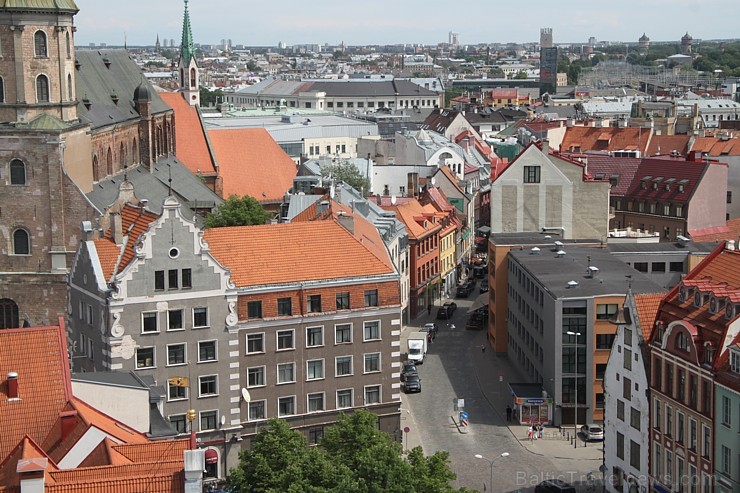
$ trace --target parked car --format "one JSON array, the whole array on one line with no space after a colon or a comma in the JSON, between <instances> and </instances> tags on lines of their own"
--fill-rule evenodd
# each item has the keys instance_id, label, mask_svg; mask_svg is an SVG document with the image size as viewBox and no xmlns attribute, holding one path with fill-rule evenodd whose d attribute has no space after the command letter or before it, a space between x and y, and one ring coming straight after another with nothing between
<instances>
[{"instance_id":1,"label":"parked car","mask_svg":"<svg viewBox=\"0 0 740 493\"><path fill-rule=\"evenodd\" d=\"M432 333L433 337L436 337L437 334L439 329L436 323L427 323L425 325L421 331L429 333Z\"/></svg>"},{"instance_id":2,"label":"parked car","mask_svg":"<svg viewBox=\"0 0 740 493\"><path fill-rule=\"evenodd\" d=\"M593 440L598 441L604 441L604 433L603 429L600 425L594 424L588 424L582 426L580 430L584 437L587 441Z\"/></svg>"},{"instance_id":3,"label":"parked car","mask_svg":"<svg viewBox=\"0 0 740 493\"><path fill-rule=\"evenodd\" d=\"M475 278L481 279L485 277L486 276L488 267L486 263L482 265L476 266L474 269L474 274Z\"/></svg>"},{"instance_id":4,"label":"parked car","mask_svg":"<svg viewBox=\"0 0 740 493\"><path fill-rule=\"evenodd\" d=\"M439 307L436 317L438 319L448 319L451 317L452 313L445 304L444 306Z\"/></svg>"},{"instance_id":5,"label":"parked car","mask_svg":"<svg viewBox=\"0 0 740 493\"><path fill-rule=\"evenodd\" d=\"M401 375L400 377L402 382L406 380L406 378L410 376L417 375L418 377L418 371L416 365L413 363L405 363L402 370Z\"/></svg>"},{"instance_id":6,"label":"parked car","mask_svg":"<svg viewBox=\"0 0 740 493\"><path fill-rule=\"evenodd\" d=\"M414 374L412 375L407 375L404 381L402 386L405 393L421 392L421 382L420 378L418 374Z\"/></svg>"},{"instance_id":7,"label":"parked car","mask_svg":"<svg viewBox=\"0 0 740 493\"><path fill-rule=\"evenodd\" d=\"M558 479L550 479L540 482L535 488L535 493L577 493L574 487L568 483L562 480Z\"/></svg>"},{"instance_id":8,"label":"parked car","mask_svg":"<svg viewBox=\"0 0 740 493\"><path fill-rule=\"evenodd\" d=\"M488 292L489 288L488 280L486 279L485 279L481 282L480 289L480 293L483 293Z\"/></svg>"},{"instance_id":9,"label":"parked car","mask_svg":"<svg viewBox=\"0 0 740 493\"><path fill-rule=\"evenodd\" d=\"M465 283L457 288L456 295L459 298L467 298L471 293L473 291L474 285L470 283Z\"/></svg>"}]
</instances>

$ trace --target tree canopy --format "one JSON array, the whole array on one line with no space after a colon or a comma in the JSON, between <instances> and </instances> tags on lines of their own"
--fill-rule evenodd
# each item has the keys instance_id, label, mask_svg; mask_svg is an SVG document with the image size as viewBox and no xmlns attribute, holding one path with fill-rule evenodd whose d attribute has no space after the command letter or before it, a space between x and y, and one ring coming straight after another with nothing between
<instances>
[{"instance_id":1,"label":"tree canopy","mask_svg":"<svg viewBox=\"0 0 740 493\"><path fill-rule=\"evenodd\" d=\"M337 423L327 428L317 447L310 447L301 432L291 430L285 421L275 418L259 431L250 449L240 453L240 465L231 471L231 485L240 493L308 492L313 493L406 493L411 492L448 493L469 491L464 489L456 490L448 484L456 477L447 465L448 454L440 451L426 458L419 446L404 455L399 444L389 435L375 428L377 416L362 409L351 415L341 415Z\"/></svg>"},{"instance_id":2,"label":"tree canopy","mask_svg":"<svg viewBox=\"0 0 740 493\"><path fill-rule=\"evenodd\" d=\"M371 187L370 180L364 175L360 171L355 165L345 159L341 159L336 162L321 166L321 176L324 178L329 178L346 183L358 191L363 192L367 195L371 192Z\"/></svg>"},{"instance_id":3,"label":"tree canopy","mask_svg":"<svg viewBox=\"0 0 740 493\"><path fill-rule=\"evenodd\" d=\"M215 211L209 214L206 218L204 228L213 228L233 226L258 225L266 223L270 216L259 203L255 198L246 195L242 197L235 195L230 195L228 199L217 207Z\"/></svg>"}]
</instances>

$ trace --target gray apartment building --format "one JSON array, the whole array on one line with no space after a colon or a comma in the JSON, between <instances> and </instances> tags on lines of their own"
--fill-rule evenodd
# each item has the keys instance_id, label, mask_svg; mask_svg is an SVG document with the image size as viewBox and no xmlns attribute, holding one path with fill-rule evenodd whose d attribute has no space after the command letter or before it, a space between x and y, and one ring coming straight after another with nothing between
<instances>
[{"instance_id":1,"label":"gray apartment building","mask_svg":"<svg viewBox=\"0 0 740 493\"><path fill-rule=\"evenodd\" d=\"M603 378L616 329L608 320L623 304L630 284L634 293L656 293L664 291L662 287L613 256L605 249L552 244L552 247L511 250L508 254L508 292L499 294L508 296L507 322L509 359L531 383L539 383L555 403L551 421L557 425L571 425L603 420L604 399Z\"/></svg>"}]
</instances>

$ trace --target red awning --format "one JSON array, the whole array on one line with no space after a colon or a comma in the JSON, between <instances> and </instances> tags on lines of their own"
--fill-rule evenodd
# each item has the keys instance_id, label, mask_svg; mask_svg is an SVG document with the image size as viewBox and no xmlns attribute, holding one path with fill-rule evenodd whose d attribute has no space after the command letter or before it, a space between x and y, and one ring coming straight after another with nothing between
<instances>
[{"instance_id":1,"label":"red awning","mask_svg":"<svg viewBox=\"0 0 740 493\"><path fill-rule=\"evenodd\" d=\"M205 452L205 463L208 464L217 464L218 462L218 454L216 450L212 449L207 449Z\"/></svg>"}]
</instances>

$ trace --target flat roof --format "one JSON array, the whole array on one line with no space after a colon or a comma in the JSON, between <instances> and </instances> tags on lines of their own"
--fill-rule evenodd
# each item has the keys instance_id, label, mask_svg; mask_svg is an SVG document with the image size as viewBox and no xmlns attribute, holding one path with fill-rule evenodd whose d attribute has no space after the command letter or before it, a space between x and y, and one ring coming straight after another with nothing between
<instances>
[{"instance_id":1,"label":"flat roof","mask_svg":"<svg viewBox=\"0 0 740 493\"><path fill-rule=\"evenodd\" d=\"M609 243L606 248L613 253L617 254L624 253L682 253L709 253L717 247L717 242L695 242L691 241L684 245L674 242L643 243L633 242L625 242Z\"/></svg>"},{"instance_id":2,"label":"flat roof","mask_svg":"<svg viewBox=\"0 0 740 493\"><path fill-rule=\"evenodd\" d=\"M538 383L510 383L509 386L516 397L523 398L543 398L543 386Z\"/></svg>"},{"instance_id":3,"label":"flat roof","mask_svg":"<svg viewBox=\"0 0 740 493\"><path fill-rule=\"evenodd\" d=\"M658 293L665 292L664 288L645 275L635 270L611 253L608 249L568 245L562 248L566 255L558 256L554 247L540 250L539 254L533 254L530 249L513 250L508 253L556 299L569 298L583 298L612 295L625 295L628 290L628 279L631 279L632 292L637 293ZM590 277L589 270L594 267L599 269ZM578 284L568 285L573 282Z\"/></svg>"},{"instance_id":4,"label":"flat roof","mask_svg":"<svg viewBox=\"0 0 740 493\"><path fill-rule=\"evenodd\" d=\"M598 246L602 245L602 241L598 239L563 239L557 232L549 232L545 233L537 231L533 232L499 233L491 233L490 239L495 245L506 246L533 245L531 246L552 245L556 241L561 241L562 243L569 244L594 245Z\"/></svg>"}]
</instances>

